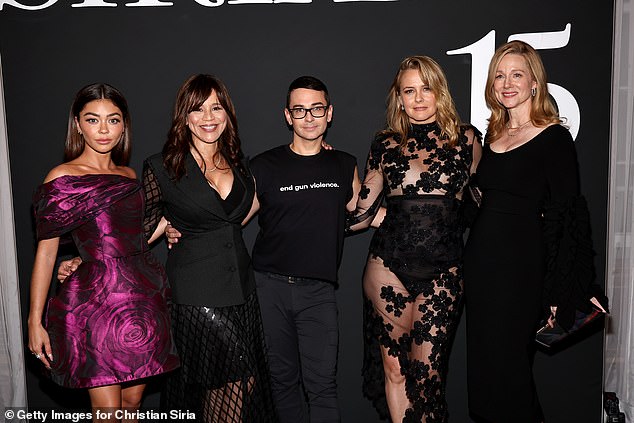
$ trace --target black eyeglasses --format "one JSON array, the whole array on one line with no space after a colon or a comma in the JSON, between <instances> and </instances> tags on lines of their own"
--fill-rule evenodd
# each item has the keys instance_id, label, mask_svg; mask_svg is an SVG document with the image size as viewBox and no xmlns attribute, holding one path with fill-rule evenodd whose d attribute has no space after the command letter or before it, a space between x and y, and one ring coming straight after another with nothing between
<instances>
[{"instance_id":1,"label":"black eyeglasses","mask_svg":"<svg viewBox=\"0 0 634 423\"><path fill-rule=\"evenodd\" d=\"M320 118L325 116L328 108L328 106L316 106L311 108L301 108L301 107L289 109L290 114L293 119L303 119L309 111L314 118Z\"/></svg>"}]
</instances>

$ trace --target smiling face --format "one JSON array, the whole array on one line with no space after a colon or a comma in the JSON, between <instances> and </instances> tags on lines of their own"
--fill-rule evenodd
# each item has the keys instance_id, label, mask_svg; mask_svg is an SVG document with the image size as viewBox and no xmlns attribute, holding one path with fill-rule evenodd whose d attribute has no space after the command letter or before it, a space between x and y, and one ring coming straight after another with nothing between
<instances>
[{"instance_id":1,"label":"smiling face","mask_svg":"<svg viewBox=\"0 0 634 423\"><path fill-rule=\"evenodd\" d=\"M192 135L192 139L195 144L199 142L210 144L216 143L226 128L228 115L218 99L215 89L204 103L198 108L189 112L187 116L187 125Z\"/></svg>"},{"instance_id":2,"label":"smiling face","mask_svg":"<svg viewBox=\"0 0 634 423\"><path fill-rule=\"evenodd\" d=\"M409 122L413 124L422 124L434 122L436 118L437 107L435 94L429 86L421 79L419 71L414 68L403 71L399 80L399 101L409 119Z\"/></svg>"},{"instance_id":3,"label":"smiling face","mask_svg":"<svg viewBox=\"0 0 634 423\"><path fill-rule=\"evenodd\" d=\"M85 143L84 150L89 149L100 154L110 153L121 141L125 126L123 120L123 115L121 111L111 100L103 99L88 102L80 112L78 117L75 117L75 122L78 131L83 137Z\"/></svg>"},{"instance_id":4,"label":"smiling face","mask_svg":"<svg viewBox=\"0 0 634 423\"><path fill-rule=\"evenodd\" d=\"M332 118L332 105L328 105L324 92L305 88L298 88L290 92L289 101L289 106L284 111L287 123L293 128L294 134L294 141L316 141L321 142L328 125ZM297 109L299 108L308 109L320 106L326 107L326 112L324 116L316 118L309 112L302 118L298 119L292 118L289 109Z\"/></svg>"},{"instance_id":5,"label":"smiling face","mask_svg":"<svg viewBox=\"0 0 634 423\"><path fill-rule=\"evenodd\" d=\"M518 54L506 54L500 61L495 72L493 88L497 101L507 109L522 109L530 110L532 99L531 89L536 88L537 84L532 75L524 57Z\"/></svg>"}]
</instances>

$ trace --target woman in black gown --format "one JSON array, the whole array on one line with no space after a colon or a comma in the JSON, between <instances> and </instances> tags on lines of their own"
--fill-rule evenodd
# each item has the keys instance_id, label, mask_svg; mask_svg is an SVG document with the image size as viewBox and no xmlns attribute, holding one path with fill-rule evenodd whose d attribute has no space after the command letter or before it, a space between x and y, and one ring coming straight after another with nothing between
<instances>
[{"instance_id":1,"label":"woman in black gown","mask_svg":"<svg viewBox=\"0 0 634 423\"><path fill-rule=\"evenodd\" d=\"M385 196L386 214L371 243L363 281L363 288L366 299L364 391L385 418L387 405L392 422L447 422L448 415L445 397L445 381L450 347L458 322L463 291L461 263L463 241L460 208L465 187L470 176L475 156L479 155L479 134L474 127L461 125L443 71L435 61L426 56L413 56L402 61L388 95L387 128L378 133L371 146L364 180L351 230L369 226Z\"/></svg>"},{"instance_id":2,"label":"woman in black gown","mask_svg":"<svg viewBox=\"0 0 634 423\"><path fill-rule=\"evenodd\" d=\"M575 308L589 309L589 298L599 293L591 289L592 259L587 207L580 196L575 148L569 131L564 127L548 94L545 70L537 52L525 42L513 41L502 46L496 51L489 68L485 94L487 105L491 111L482 158L477 169L477 182L482 194L481 208L470 233L464 257L467 321L469 410L475 415L491 422L535 423L544 420L532 378L532 353L538 320L552 310L561 326L571 327Z\"/></svg>"}]
</instances>

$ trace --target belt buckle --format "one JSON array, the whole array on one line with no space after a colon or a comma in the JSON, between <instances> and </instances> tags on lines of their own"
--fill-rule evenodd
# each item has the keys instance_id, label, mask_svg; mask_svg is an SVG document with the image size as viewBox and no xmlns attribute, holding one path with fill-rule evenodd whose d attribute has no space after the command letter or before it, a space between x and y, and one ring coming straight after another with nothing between
<instances>
[{"instance_id":1,"label":"belt buckle","mask_svg":"<svg viewBox=\"0 0 634 423\"><path fill-rule=\"evenodd\" d=\"M296 278L292 276L288 276L287 279L288 277L288 283L291 284L295 284Z\"/></svg>"}]
</instances>

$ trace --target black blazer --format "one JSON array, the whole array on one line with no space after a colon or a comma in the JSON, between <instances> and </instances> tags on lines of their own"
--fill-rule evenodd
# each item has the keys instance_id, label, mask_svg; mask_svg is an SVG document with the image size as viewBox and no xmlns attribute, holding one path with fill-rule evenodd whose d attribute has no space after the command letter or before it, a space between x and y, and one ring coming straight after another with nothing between
<instances>
[{"instance_id":1,"label":"black blazer","mask_svg":"<svg viewBox=\"0 0 634 423\"><path fill-rule=\"evenodd\" d=\"M241 183L245 189L245 193L238 207L227 215L212 188L208 184L191 154L186 157L186 174L178 181L173 180L164 167L162 154L156 154L145 160L143 177L146 191L153 177L158 185L159 195L147 195L146 217L152 214L152 209L162 208L162 213L158 213L159 219L162 214L182 233L182 238L170 249L166 265L166 270L172 289L173 303L203 306L226 306L244 303L247 296L254 292L255 285L251 259L242 237L241 223L251 208L254 195L254 183L251 175L245 175L238 169L233 169L235 183Z\"/></svg>"}]
</instances>

